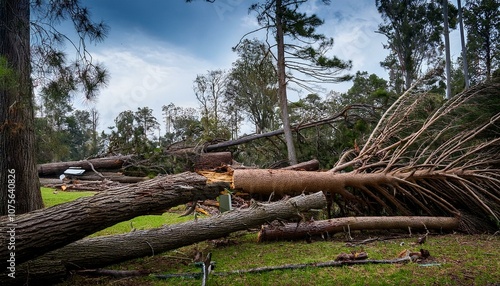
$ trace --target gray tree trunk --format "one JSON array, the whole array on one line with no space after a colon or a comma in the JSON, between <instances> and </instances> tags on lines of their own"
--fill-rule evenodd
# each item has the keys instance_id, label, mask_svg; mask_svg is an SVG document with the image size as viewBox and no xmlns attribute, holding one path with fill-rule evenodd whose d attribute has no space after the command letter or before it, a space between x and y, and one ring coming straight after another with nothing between
<instances>
[{"instance_id":1,"label":"gray tree trunk","mask_svg":"<svg viewBox=\"0 0 500 286\"><path fill-rule=\"evenodd\" d=\"M88 171L93 171L92 168L97 169L121 169L125 162L132 159L132 155L122 155L118 156L114 156L102 158L98 158L86 160L50 163L40 164L37 166L38 174L41 176L58 176L62 174L70 167L78 167Z\"/></svg>"},{"instance_id":2,"label":"gray tree trunk","mask_svg":"<svg viewBox=\"0 0 500 286\"><path fill-rule=\"evenodd\" d=\"M462 52L463 70L464 74L465 88L469 88L470 84L468 68L467 50L465 42L465 40L463 22L463 13L462 9L461 0L457 0L458 11L459 15L459 24L460 28L461 44Z\"/></svg>"},{"instance_id":3,"label":"gray tree trunk","mask_svg":"<svg viewBox=\"0 0 500 286\"><path fill-rule=\"evenodd\" d=\"M452 97L451 82L451 64L450 47L449 34L448 13L448 0L443 0L444 22L444 27L445 49L445 54L446 58L445 62L446 76L446 99L450 99Z\"/></svg>"},{"instance_id":4,"label":"gray tree trunk","mask_svg":"<svg viewBox=\"0 0 500 286\"><path fill-rule=\"evenodd\" d=\"M289 164L293 165L298 163L294 144L293 140L293 136L290 124L288 109L287 91L285 63L284 33L283 30L282 7L282 0L276 0L276 31L277 53L277 63L278 85L279 100L282 117L284 134L287 147Z\"/></svg>"},{"instance_id":5,"label":"gray tree trunk","mask_svg":"<svg viewBox=\"0 0 500 286\"><path fill-rule=\"evenodd\" d=\"M331 235L341 232L346 232L350 230L387 230L391 229L414 230L422 230L431 229L446 230L450 231L458 228L460 220L455 217L439 217L417 216L389 216L385 217L347 217L301 223L299 226L297 223L288 223L277 227L271 226L262 227L259 233L258 240L260 242L266 241L285 240L304 239L312 236Z\"/></svg>"},{"instance_id":6,"label":"gray tree trunk","mask_svg":"<svg viewBox=\"0 0 500 286\"><path fill-rule=\"evenodd\" d=\"M0 0L0 56L6 65L0 67L4 71L9 71L10 75L0 78L0 215L10 214L13 224L15 220L15 216L24 213L43 207L36 168L35 147L34 116L34 106L32 92L30 65L30 28L29 24L30 8L30 0Z\"/></svg>"}]
</instances>

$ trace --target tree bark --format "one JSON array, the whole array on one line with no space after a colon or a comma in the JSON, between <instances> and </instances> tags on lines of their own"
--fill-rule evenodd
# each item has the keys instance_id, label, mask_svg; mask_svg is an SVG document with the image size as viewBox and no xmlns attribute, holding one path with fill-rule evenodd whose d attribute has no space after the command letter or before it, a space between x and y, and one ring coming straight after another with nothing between
<instances>
[{"instance_id":1,"label":"tree bark","mask_svg":"<svg viewBox=\"0 0 500 286\"><path fill-rule=\"evenodd\" d=\"M148 180L150 179L147 177L142 177L128 176L121 174L123 173L111 172L105 172L99 173L103 176L102 177L99 175L92 172L92 173L88 172L80 176L75 176L73 181L101 181L105 179L110 181L122 183L136 183Z\"/></svg>"},{"instance_id":2,"label":"tree bark","mask_svg":"<svg viewBox=\"0 0 500 286\"><path fill-rule=\"evenodd\" d=\"M30 0L0 0L0 68L3 74L0 80L0 186L0 215L10 214L12 218L16 215L28 212L43 207L36 168L34 120L34 107L32 89L30 65Z\"/></svg>"},{"instance_id":3,"label":"tree bark","mask_svg":"<svg viewBox=\"0 0 500 286\"><path fill-rule=\"evenodd\" d=\"M125 156L116 156L86 160L76 161L60 162L41 164L38 165L38 173L40 176L61 175L66 170L70 167L79 167L88 171L92 171L92 166L96 169L120 169L126 161L130 160L133 156L127 155Z\"/></svg>"},{"instance_id":4,"label":"tree bark","mask_svg":"<svg viewBox=\"0 0 500 286\"><path fill-rule=\"evenodd\" d=\"M275 170L253 169L234 169L232 177L232 188L246 192L269 195L273 192L278 195L294 195L306 192L312 192L321 191L341 194L349 199L354 197L344 189L347 186L356 186L374 182L389 181L390 177L383 174L362 174L357 176L352 174L346 173L333 174L328 172L307 172L292 170L285 170L279 169Z\"/></svg>"},{"instance_id":5,"label":"tree bark","mask_svg":"<svg viewBox=\"0 0 500 286\"><path fill-rule=\"evenodd\" d=\"M408 229L408 228L421 230L422 229L430 229L451 230L459 228L459 219L451 217L438 217L399 216L395 217L348 217L325 220L320 221L306 222L297 225L297 223L289 223L279 227L267 226L262 227L258 235L258 242L268 241L304 239L308 237L321 235L326 233L330 235L340 232L351 230L365 230Z\"/></svg>"},{"instance_id":6,"label":"tree bark","mask_svg":"<svg viewBox=\"0 0 500 286\"><path fill-rule=\"evenodd\" d=\"M267 204L256 203L245 209L239 209L206 219L201 219L154 229L138 231L124 234L83 239L46 254L35 260L27 262L17 267L16 280L27 281L40 281L41 277L63 278L68 270L101 267L130 259L153 255L209 239L214 239L222 237L236 231L248 229L276 219L288 219L298 216L298 213L314 208L323 208L326 203L325 195L321 192L309 195L303 195ZM10 282L1 276L0 283ZM52 269L43 266L47 264L51 265ZM50 270L50 275L46 272Z\"/></svg>"},{"instance_id":7,"label":"tree bark","mask_svg":"<svg viewBox=\"0 0 500 286\"><path fill-rule=\"evenodd\" d=\"M17 216L15 222L15 251L16 263L20 263L31 259L85 237L93 233L122 221L128 220L137 216L154 213L195 200L215 199L227 184L216 183L207 185L206 178L197 174L187 172L181 174L169 176L162 176L148 181L126 186L117 187L97 194L91 197L81 198L71 202ZM10 237L8 232L11 228L8 217L0 217L0 237L4 242ZM8 257L10 251L3 246L0 250L0 257Z\"/></svg>"},{"instance_id":8,"label":"tree bark","mask_svg":"<svg viewBox=\"0 0 500 286\"><path fill-rule=\"evenodd\" d=\"M198 156L194 165L194 170L209 170L217 168L226 165L231 165L232 163L232 156L231 152L214 152L212 153L202 153L202 154Z\"/></svg>"}]
</instances>

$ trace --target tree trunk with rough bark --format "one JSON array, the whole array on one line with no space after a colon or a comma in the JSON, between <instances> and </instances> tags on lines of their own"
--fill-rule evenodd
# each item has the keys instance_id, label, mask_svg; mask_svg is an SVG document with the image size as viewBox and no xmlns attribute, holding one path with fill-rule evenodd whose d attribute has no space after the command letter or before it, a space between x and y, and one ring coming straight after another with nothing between
<instances>
[{"instance_id":1,"label":"tree trunk with rough bark","mask_svg":"<svg viewBox=\"0 0 500 286\"><path fill-rule=\"evenodd\" d=\"M87 171L93 171L93 169L118 169L122 168L123 164L133 157L129 155L124 156L116 156L101 158L77 161L60 162L41 164L38 165L38 174L41 176L61 175L66 170L70 167L78 167L83 169Z\"/></svg>"},{"instance_id":2,"label":"tree trunk with rough bark","mask_svg":"<svg viewBox=\"0 0 500 286\"><path fill-rule=\"evenodd\" d=\"M31 259L85 237L93 233L122 221L128 220L138 216L154 213L195 200L212 199L217 197L227 184L221 183L206 184L207 179L197 174L188 172L170 176L163 176L147 181L131 185L113 188L90 197L81 198L71 202L17 216L15 222L15 251L16 263L20 263ZM3 241L7 241L9 235L10 223L8 217L0 217L0 237ZM0 257L8 257L10 251L3 246L0 250Z\"/></svg>"},{"instance_id":3,"label":"tree trunk with rough bark","mask_svg":"<svg viewBox=\"0 0 500 286\"><path fill-rule=\"evenodd\" d=\"M288 219L297 217L299 213L315 208L323 208L326 203L325 195L321 192L309 195L303 195L267 204L256 203L245 209L238 209L213 217L147 230L137 231L125 234L83 239L46 254L37 259L25 263L17 267L17 280L39 282L43 279L63 279L71 269L96 268L116 263L130 259L153 255L209 239L216 239L227 235L233 232L258 226L277 219ZM13 281L3 278L0 278L1 284Z\"/></svg>"},{"instance_id":4,"label":"tree trunk with rough bark","mask_svg":"<svg viewBox=\"0 0 500 286\"><path fill-rule=\"evenodd\" d=\"M34 120L34 105L33 101L30 65L30 0L0 0L0 72L1 76L0 81L0 209L0 215L10 214L12 218L16 215L28 212L43 207L36 168Z\"/></svg>"},{"instance_id":5,"label":"tree trunk with rough bark","mask_svg":"<svg viewBox=\"0 0 500 286\"><path fill-rule=\"evenodd\" d=\"M258 237L258 242L268 241L304 239L313 236L319 236L325 234L332 235L339 232L345 232L351 230L377 230L400 229L406 230L409 228L413 230L437 229L450 231L458 228L460 219L451 217L429 217L407 216L398 216L396 217L348 217L317 221L308 222L304 222L298 225L295 223L289 223L278 227L270 226L264 226L260 231Z\"/></svg>"},{"instance_id":6,"label":"tree trunk with rough bark","mask_svg":"<svg viewBox=\"0 0 500 286\"><path fill-rule=\"evenodd\" d=\"M74 182L97 181L107 180L110 181L122 183L136 183L145 181L151 178L147 177L127 176L121 173L117 172L103 172L95 173L92 171L87 172L80 176L76 176L72 178Z\"/></svg>"},{"instance_id":7,"label":"tree trunk with rough bark","mask_svg":"<svg viewBox=\"0 0 500 286\"><path fill-rule=\"evenodd\" d=\"M232 165L232 156L231 152L212 152L210 153L203 153L198 156L194 164L194 170L209 170L224 166L225 165Z\"/></svg>"}]
</instances>

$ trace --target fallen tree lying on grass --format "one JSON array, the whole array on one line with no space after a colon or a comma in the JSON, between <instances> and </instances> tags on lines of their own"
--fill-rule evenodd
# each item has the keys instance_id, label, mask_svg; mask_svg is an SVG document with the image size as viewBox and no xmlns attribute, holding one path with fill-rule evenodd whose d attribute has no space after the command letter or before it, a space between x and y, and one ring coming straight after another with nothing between
<instances>
[{"instance_id":1,"label":"fallen tree lying on grass","mask_svg":"<svg viewBox=\"0 0 500 286\"><path fill-rule=\"evenodd\" d=\"M411 257L406 257L391 259L368 259L363 259L333 260L322 262L315 262L299 264L290 264L274 266L261 267L223 272L211 272L208 276L224 276L261 273L284 270L294 270L308 268L338 267L345 266L373 264L404 264L412 261ZM165 274L153 274L148 271L138 270L121 270L99 269L89 269L85 270L77 271L78 275L94 277L103 276L118 278L144 276L150 276L159 279L184 278L200 279L206 273L200 272L179 273Z\"/></svg>"},{"instance_id":2,"label":"fallen tree lying on grass","mask_svg":"<svg viewBox=\"0 0 500 286\"><path fill-rule=\"evenodd\" d=\"M58 248L122 221L128 220L137 216L160 212L173 207L198 199L213 199L218 197L220 193L227 185L223 183L206 183L207 179L195 173L187 172L169 176L160 176L154 179L131 185L113 188L90 197L81 198L77 200L45 209L39 210L16 216L15 221L16 262L20 263L37 257L45 253ZM8 231L11 227L11 221L5 216L0 218L0 240L8 241ZM10 251L4 246L0 251L0 257L8 257Z\"/></svg>"},{"instance_id":3,"label":"fallen tree lying on grass","mask_svg":"<svg viewBox=\"0 0 500 286\"><path fill-rule=\"evenodd\" d=\"M223 237L233 232L259 226L269 221L280 219L285 220L297 217L299 213L315 208L323 208L327 202L322 191L309 195L302 195L288 199L266 204L255 203L248 208L230 211L218 216L147 230L136 231L125 234L82 239L46 254L37 259L27 262L16 267L16 280L26 282L33 281L37 282L64 278L70 269L96 268L124 261L130 259L153 255L205 240ZM12 280L4 274L0 280L3 286Z\"/></svg>"},{"instance_id":4,"label":"fallen tree lying on grass","mask_svg":"<svg viewBox=\"0 0 500 286\"><path fill-rule=\"evenodd\" d=\"M363 146L344 153L335 166L328 172L299 172L276 170L235 170L231 179L233 188L253 193L272 194L290 194L304 191L321 190L330 193L329 200L335 217L396 215L431 216L461 216L461 229L470 232L497 231L500 223L500 102L500 77L489 82L477 85L446 101L438 108L433 107L436 103L430 94L406 92L386 111Z\"/></svg>"},{"instance_id":5,"label":"fallen tree lying on grass","mask_svg":"<svg viewBox=\"0 0 500 286\"><path fill-rule=\"evenodd\" d=\"M85 160L77 161L60 162L41 164L37 165L39 176L61 175L64 171L71 167L78 167L88 171L91 171L97 169L121 169L124 164L132 159L132 155L121 155L119 156L115 156Z\"/></svg>"},{"instance_id":6,"label":"fallen tree lying on grass","mask_svg":"<svg viewBox=\"0 0 500 286\"><path fill-rule=\"evenodd\" d=\"M267 225L262 227L258 235L258 242L266 241L285 240L303 239L315 236L325 235L327 237L336 233L357 230L378 230L401 229L423 230L434 229L448 231L457 229L459 225L459 219L451 217L426 217L420 216L416 217L399 216L395 217L348 217L317 221L313 221L303 222L299 224L295 223L289 223L276 226Z\"/></svg>"},{"instance_id":7,"label":"fallen tree lying on grass","mask_svg":"<svg viewBox=\"0 0 500 286\"><path fill-rule=\"evenodd\" d=\"M270 195L283 195L322 191L328 195L331 208L339 217L358 216L400 215L429 216L451 216L460 218L463 229L474 231L497 230L500 220L500 109L498 98L500 82L496 81L479 85L464 92L445 102L443 106L432 112L427 103L428 97L424 94L404 94L388 109L362 148L345 153L331 172L301 172L290 170L230 170L226 174L214 173L213 177L203 173L207 178L191 173L162 177L128 186L115 188L92 197L16 217L16 263L32 259L51 250L59 248L115 223L138 216L199 199L215 198L223 188L231 186L237 191ZM33 273L33 269L42 269L64 267L60 259L55 258L45 262L30 261L25 270ZM0 239L8 241L9 218L3 216L0 220ZM0 255L8 258L7 248L1 248ZM199 234L204 241L209 228ZM151 246L143 242L142 246L151 252ZM271 215L265 220L273 220Z\"/></svg>"}]
</instances>

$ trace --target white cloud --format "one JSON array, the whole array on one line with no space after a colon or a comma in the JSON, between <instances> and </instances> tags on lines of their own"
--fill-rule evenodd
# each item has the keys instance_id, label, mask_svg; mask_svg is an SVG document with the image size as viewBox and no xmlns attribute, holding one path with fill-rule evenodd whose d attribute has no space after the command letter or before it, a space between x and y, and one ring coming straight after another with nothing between
<instances>
[{"instance_id":1,"label":"white cloud","mask_svg":"<svg viewBox=\"0 0 500 286\"><path fill-rule=\"evenodd\" d=\"M352 71L353 75L356 71L367 71L371 74L374 73L381 77L386 77L387 73L380 67L380 62L384 60L389 52L382 47L382 43L386 42L386 38L382 35L375 32L382 21L374 5L358 6L354 6L346 5L334 10L333 14L328 20L325 26L326 27L325 34L334 38L334 46L331 52L342 60L351 60L353 64ZM343 92L352 86L351 82L335 85L333 90ZM356 9L356 13L352 12Z\"/></svg>"},{"instance_id":2,"label":"white cloud","mask_svg":"<svg viewBox=\"0 0 500 286\"><path fill-rule=\"evenodd\" d=\"M100 127L103 131L114 124L114 120L119 113L126 110L136 111L140 107L151 107L154 111L154 116L160 121L162 120L161 107L172 102L177 106L186 107L197 107L197 102L192 89L192 83L197 74L203 74L208 70L217 68L214 64L190 54L180 49L164 43L152 43L144 39L124 44L129 47L116 46L104 49L93 53L93 58L104 64L110 75L110 80L108 86L102 90L96 101L96 107L100 114ZM141 45L132 45L135 43L141 43Z\"/></svg>"}]
</instances>

